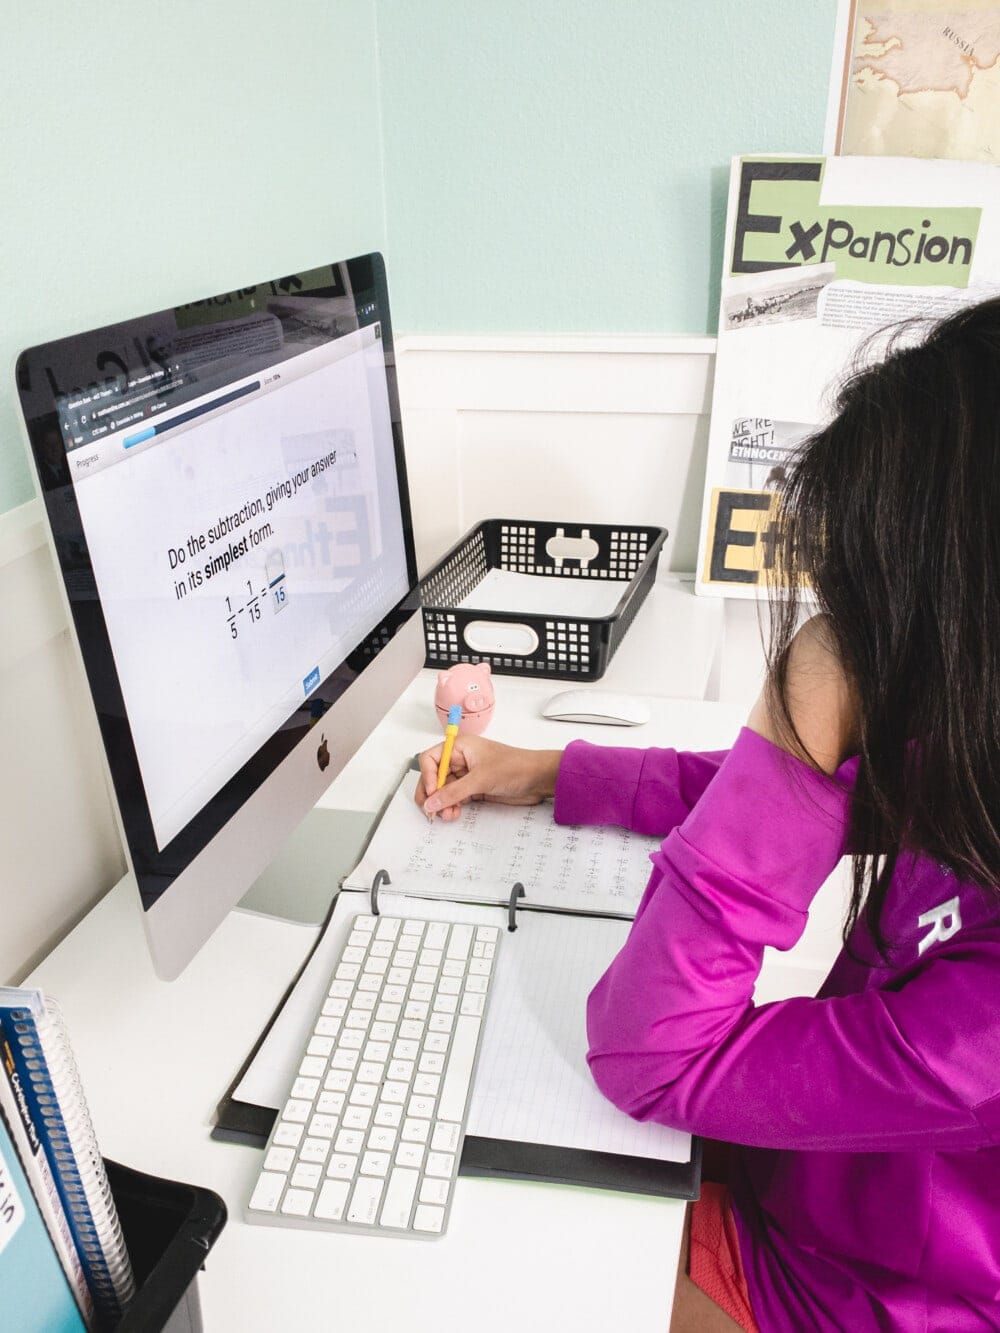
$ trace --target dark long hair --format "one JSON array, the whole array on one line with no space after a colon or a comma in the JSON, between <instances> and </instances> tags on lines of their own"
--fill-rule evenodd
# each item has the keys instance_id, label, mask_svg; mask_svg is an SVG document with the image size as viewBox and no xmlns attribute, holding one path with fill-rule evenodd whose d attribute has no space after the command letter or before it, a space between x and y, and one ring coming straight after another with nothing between
<instances>
[{"instance_id":1,"label":"dark long hair","mask_svg":"<svg viewBox=\"0 0 1000 1333\"><path fill-rule=\"evenodd\" d=\"M781 574L791 592L772 601L768 675L780 722L793 737L786 673L789 645L801 616L804 589L811 586L836 651L853 681L859 705L859 771L850 806L848 847L853 856L853 890L844 931L845 941L862 911L882 956L887 951L879 920L900 851L917 849L937 859L963 879L1000 890L1000 298L966 308L934 325L919 342L912 323L890 337L884 359L854 373L840 389L832 422L804 443L781 489L783 541Z\"/></svg>"}]
</instances>

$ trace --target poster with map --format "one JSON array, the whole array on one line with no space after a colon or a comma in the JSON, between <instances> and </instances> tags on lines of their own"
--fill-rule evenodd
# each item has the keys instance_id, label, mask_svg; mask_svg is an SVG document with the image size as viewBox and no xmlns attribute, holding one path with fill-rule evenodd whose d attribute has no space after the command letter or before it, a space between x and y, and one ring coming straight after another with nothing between
<instances>
[{"instance_id":1,"label":"poster with map","mask_svg":"<svg viewBox=\"0 0 1000 1333\"><path fill-rule=\"evenodd\" d=\"M797 445L830 417L838 382L857 356L879 355L879 331L910 318L937 317L965 303L1000 294L1000 170L980 163L908 158L754 156L735 159L731 170L713 394L696 586L698 592L749 598L760 596L773 580L781 533L778 492Z\"/></svg>"},{"instance_id":2,"label":"poster with map","mask_svg":"<svg viewBox=\"0 0 1000 1333\"><path fill-rule=\"evenodd\" d=\"M825 143L827 153L937 157L1000 163L1000 4L992 0L840 0Z\"/></svg>"}]
</instances>

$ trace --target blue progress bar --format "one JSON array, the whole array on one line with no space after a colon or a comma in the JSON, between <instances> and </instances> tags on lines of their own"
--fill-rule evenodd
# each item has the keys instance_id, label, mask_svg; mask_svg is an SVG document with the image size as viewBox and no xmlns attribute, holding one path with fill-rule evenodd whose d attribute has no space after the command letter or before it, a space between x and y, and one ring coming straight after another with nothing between
<instances>
[{"instance_id":1,"label":"blue progress bar","mask_svg":"<svg viewBox=\"0 0 1000 1333\"><path fill-rule=\"evenodd\" d=\"M123 447L127 449L168 431L189 421L260 389L261 385L259 381L255 381L178 415L170 419L142 429L124 438Z\"/></svg>"}]
</instances>

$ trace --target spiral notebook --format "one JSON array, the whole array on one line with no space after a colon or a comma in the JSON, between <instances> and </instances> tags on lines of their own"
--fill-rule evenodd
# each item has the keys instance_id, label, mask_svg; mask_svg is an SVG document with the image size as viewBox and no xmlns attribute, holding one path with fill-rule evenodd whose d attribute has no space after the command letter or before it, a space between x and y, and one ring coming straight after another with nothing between
<instances>
[{"instance_id":1,"label":"spiral notebook","mask_svg":"<svg viewBox=\"0 0 1000 1333\"><path fill-rule=\"evenodd\" d=\"M55 1002L36 990L0 987L0 1039L24 1108L43 1148L100 1324L114 1326L120 1321L135 1290L131 1267L101 1154L98 1146L62 1016Z\"/></svg>"},{"instance_id":2,"label":"spiral notebook","mask_svg":"<svg viewBox=\"0 0 1000 1333\"><path fill-rule=\"evenodd\" d=\"M54 1248L44 1219L31 1189L11 1136L6 1131L4 1120L0 1115L0 1328L26 1333L83 1333L87 1327L74 1300Z\"/></svg>"}]
</instances>

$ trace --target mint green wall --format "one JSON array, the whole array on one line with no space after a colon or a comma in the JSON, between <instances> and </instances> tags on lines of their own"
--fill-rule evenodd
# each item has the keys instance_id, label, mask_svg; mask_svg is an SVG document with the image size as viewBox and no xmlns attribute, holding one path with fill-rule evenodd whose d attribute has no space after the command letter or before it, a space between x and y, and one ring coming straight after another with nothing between
<instances>
[{"instance_id":1,"label":"mint green wall","mask_svg":"<svg viewBox=\"0 0 1000 1333\"><path fill-rule=\"evenodd\" d=\"M5 292L0 333L0 513L35 494L14 409L13 366L17 351L40 340L381 246L385 237L373 0L173 0L165 5L148 0L38 0L4 16L0 56L0 256Z\"/></svg>"},{"instance_id":2,"label":"mint green wall","mask_svg":"<svg viewBox=\"0 0 1000 1333\"><path fill-rule=\"evenodd\" d=\"M714 332L729 158L744 151L820 151L837 0L478 0L377 0L387 191L388 263L397 329L434 332Z\"/></svg>"},{"instance_id":3,"label":"mint green wall","mask_svg":"<svg viewBox=\"0 0 1000 1333\"><path fill-rule=\"evenodd\" d=\"M40 340L350 253L385 247L398 332L704 332L714 329L728 158L743 151L820 149L836 0L309 0L175 0L166 6L147 0L39 0L5 22L0 57L0 260L7 290L0 339L0 513L34 495L15 414L12 367L18 350Z\"/></svg>"}]
</instances>

